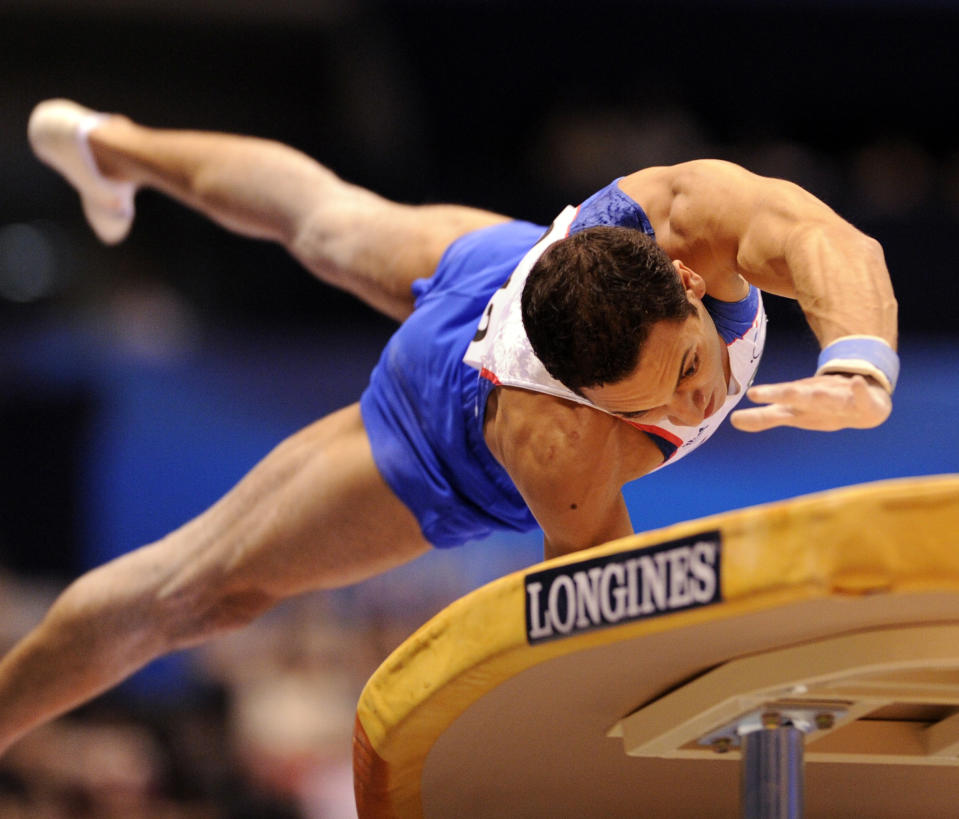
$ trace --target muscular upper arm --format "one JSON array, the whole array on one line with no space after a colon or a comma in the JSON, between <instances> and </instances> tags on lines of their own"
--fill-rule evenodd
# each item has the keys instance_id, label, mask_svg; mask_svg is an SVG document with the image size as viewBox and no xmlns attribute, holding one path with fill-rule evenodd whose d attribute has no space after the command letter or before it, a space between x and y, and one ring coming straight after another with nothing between
<instances>
[{"instance_id":1,"label":"muscular upper arm","mask_svg":"<svg viewBox=\"0 0 959 819\"><path fill-rule=\"evenodd\" d=\"M732 163L720 160L696 160L674 166L647 169L628 176L621 183L623 190L646 209L657 235L657 241L672 258L680 259L705 278L712 294L722 298L722 288L740 277L768 292L794 298L798 293L787 258L799 232L822 227L838 230L855 230L823 202L791 182L760 176Z\"/></svg>"},{"instance_id":2,"label":"muscular upper arm","mask_svg":"<svg viewBox=\"0 0 959 819\"><path fill-rule=\"evenodd\" d=\"M544 532L547 557L591 547L633 533L628 511L621 491L623 484L658 466L663 456L645 435L618 420L596 410L548 396L521 390L502 390L497 413L494 453L510 475Z\"/></svg>"}]
</instances>

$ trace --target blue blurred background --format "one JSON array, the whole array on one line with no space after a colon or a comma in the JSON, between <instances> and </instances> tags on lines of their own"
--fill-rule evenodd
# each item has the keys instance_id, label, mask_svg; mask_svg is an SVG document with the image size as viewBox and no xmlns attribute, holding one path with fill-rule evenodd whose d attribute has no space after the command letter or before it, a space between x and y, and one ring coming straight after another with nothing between
<instances>
[{"instance_id":1,"label":"blue blurred background","mask_svg":"<svg viewBox=\"0 0 959 819\"><path fill-rule=\"evenodd\" d=\"M547 224L562 206L637 168L705 156L725 158L805 186L883 244L900 302L902 375L892 418L880 430L819 434L782 430L751 436L726 428L693 456L626 489L637 530L855 482L956 471L959 460L959 338L955 244L959 229L959 148L956 108L959 78L959 2L838 2L541 2L457 0L325 0L243 1L0 0L0 578L40 600L82 570L166 533L213 502L282 437L358 396L392 324L349 298L314 281L277 247L239 239L151 192L140 193L134 232L119 249L101 247L87 228L72 189L31 156L24 133L31 108L42 98L64 96L153 125L251 133L291 143L356 182L403 201L463 202ZM431 556L382 580L310 602L333 627L324 646L372 634L369 653L344 685L350 692L404 633L445 603L485 581L540 559L540 538L510 536ZM237 648L232 661L175 657L123 689L132 701L171 706L216 687L221 708L239 713ZM812 370L818 349L793 303L771 298L769 345L758 380L800 378ZM340 809L266 777L256 786L296 802L292 815L333 816ZM0 606L11 639L29 624Z\"/></svg>"}]
</instances>

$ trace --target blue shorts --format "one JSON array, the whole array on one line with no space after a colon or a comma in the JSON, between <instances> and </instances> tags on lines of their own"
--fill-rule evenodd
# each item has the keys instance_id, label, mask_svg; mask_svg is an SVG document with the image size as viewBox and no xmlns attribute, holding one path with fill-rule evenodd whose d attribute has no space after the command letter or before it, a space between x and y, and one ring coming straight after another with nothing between
<instances>
[{"instance_id":1,"label":"blue shorts","mask_svg":"<svg viewBox=\"0 0 959 819\"><path fill-rule=\"evenodd\" d=\"M447 548L485 537L497 530L530 531L538 525L505 470L496 462L485 443L482 430L487 390L481 391L479 372L463 363L462 358L493 292L504 283L521 259L542 235L545 227L516 221L472 231L449 246L432 277L413 284L416 308L387 344L359 403L377 467L392 490L415 515L425 538L436 547Z\"/></svg>"}]
</instances>

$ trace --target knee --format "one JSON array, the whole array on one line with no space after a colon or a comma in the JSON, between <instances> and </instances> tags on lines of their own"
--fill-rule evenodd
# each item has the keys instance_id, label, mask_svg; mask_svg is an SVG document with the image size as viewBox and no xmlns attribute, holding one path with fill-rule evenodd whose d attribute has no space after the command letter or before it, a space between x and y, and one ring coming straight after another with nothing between
<instances>
[{"instance_id":1,"label":"knee","mask_svg":"<svg viewBox=\"0 0 959 819\"><path fill-rule=\"evenodd\" d=\"M332 216L324 209L318 208L305 214L291 226L285 243L289 252L312 273L327 283L342 287L347 285L350 272L356 267L361 248L360 240L355 234L359 227L343 223L341 218Z\"/></svg>"},{"instance_id":2,"label":"knee","mask_svg":"<svg viewBox=\"0 0 959 819\"><path fill-rule=\"evenodd\" d=\"M166 619L168 626L167 638L172 650L187 648L246 626L275 605L277 600L264 592L250 590L226 593L203 595L193 602L179 605L176 613Z\"/></svg>"},{"instance_id":3,"label":"knee","mask_svg":"<svg viewBox=\"0 0 959 819\"><path fill-rule=\"evenodd\" d=\"M266 593L254 590L248 590L223 595L199 614L198 628L201 633L212 636L244 627L271 608L277 601Z\"/></svg>"}]
</instances>

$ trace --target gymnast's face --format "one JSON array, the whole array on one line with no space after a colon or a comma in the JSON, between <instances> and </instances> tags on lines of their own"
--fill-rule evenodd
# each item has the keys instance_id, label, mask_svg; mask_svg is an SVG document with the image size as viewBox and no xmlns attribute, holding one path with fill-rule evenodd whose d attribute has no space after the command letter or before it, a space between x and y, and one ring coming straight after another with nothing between
<instances>
[{"instance_id":1,"label":"gymnast's face","mask_svg":"<svg viewBox=\"0 0 959 819\"><path fill-rule=\"evenodd\" d=\"M701 300L705 289L700 278L687 287L687 297L696 309L696 313L681 321L663 321L653 326L640 354L639 364L634 372L619 382L582 390L583 395L598 407L621 417L644 424L653 424L666 420L681 426L696 426L722 406L726 399L729 374L728 352Z\"/></svg>"}]
</instances>

